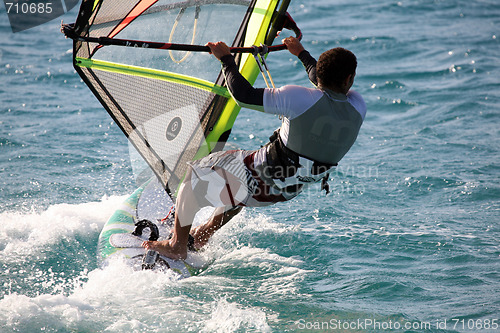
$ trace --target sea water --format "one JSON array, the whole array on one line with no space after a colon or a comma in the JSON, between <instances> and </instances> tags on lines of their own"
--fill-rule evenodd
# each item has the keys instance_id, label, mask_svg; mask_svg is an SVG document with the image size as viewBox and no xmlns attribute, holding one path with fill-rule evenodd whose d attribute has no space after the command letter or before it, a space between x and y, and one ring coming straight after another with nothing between
<instances>
[{"instance_id":1,"label":"sea water","mask_svg":"<svg viewBox=\"0 0 500 333\"><path fill-rule=\"evenodd\" d=\"M125 198L136 188L126 139L71 67L71 43L59 33L59 20L13 35L4 8L0 8L0 271L0 332L458 332L500 332L500 185L499 131L500 119L500 3L495 0L362 0L350 1L292 1L289 11L303 30L305 47L316 57L329 48L342 46L356 53L359 64L354 88L364 96L369 111L356 143L330 177L331 194L325 196L316 185L292 201L265 208L247 209L219 232L204 253L211 266L195 277L179 280L176 275L134 270L119 259L102 268L96 257L97 238L104 223ZM279 124L278 118L242 109L229 140L231 147L252 149L260 147ZM299 61L285 51L267 57L276 85L294 84L311 86ZM63 17L66 22L74 22L77 7Z\"/></svg>"}]
</instances>

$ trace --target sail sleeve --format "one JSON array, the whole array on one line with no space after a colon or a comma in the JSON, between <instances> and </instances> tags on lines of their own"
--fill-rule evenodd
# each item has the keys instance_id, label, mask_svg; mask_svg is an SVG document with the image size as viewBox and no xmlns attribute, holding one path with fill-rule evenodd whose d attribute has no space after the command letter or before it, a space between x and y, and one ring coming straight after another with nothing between
<instances>
[{"instance_id":1,"label":"sail sleeve","mask_svg":"<svg viewBox=\"0 0 500 333\"><path fill-rule=\"evenodd\" d=\"M187 169L187 163L222 148L239 111L237 104L232 100L220 71L220 65L214 57L204 52L169 51L144 47L126 48L96 43L77 38L74 42L74 67L85 82L154 172L167 191L174 197ZM81 37L95 37L118 38L130 40L150 40L189 44L204 44L210 41L223 41L230 45L247 47L265 42L273 16L280 1L272 0L83 0L75 26L75 33ZM247 54L237 55L237 65L243 76L253 83L258 73L254 59Z\"/></svg>"}]
</instances>

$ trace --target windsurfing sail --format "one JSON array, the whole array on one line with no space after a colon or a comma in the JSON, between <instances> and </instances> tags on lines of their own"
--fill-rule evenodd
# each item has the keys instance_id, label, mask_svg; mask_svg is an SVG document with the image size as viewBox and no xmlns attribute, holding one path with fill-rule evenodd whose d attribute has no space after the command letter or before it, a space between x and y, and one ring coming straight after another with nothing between
<instances>
[{"instance_id":1,"label":"windsurfing sail","mask_svg":"<svg viewBox=\"0 0 500 333\"><path fill-rule=\"evenodd\" d=\"M226 87L220 66L215 58L206 52L205 44L210 41L223 41L242 52L262 43L271 44L279 30L283 27L285 14L289 1L272 0L83 0L75 25L65 27L65 34L74 39L73 52L73 61L75 69L152 169L168 193L174 196L187 170L188 162L222 149L240 108L231 97ZM236 59L241 73L253 84L258 74L258 69L254 59L247 53L239 53Z\"/></svg>"}]
</instances>

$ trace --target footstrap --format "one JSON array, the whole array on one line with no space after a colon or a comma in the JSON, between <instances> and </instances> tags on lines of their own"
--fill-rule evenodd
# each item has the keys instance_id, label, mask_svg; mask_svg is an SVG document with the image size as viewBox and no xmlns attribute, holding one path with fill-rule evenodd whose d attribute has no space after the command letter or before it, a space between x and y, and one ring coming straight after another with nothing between
<instances>
[{"instance_id":1,"label":"footstrap","mask_svg":"<svg viewBox=\"0 0 500 333\"><path fill-rule=\"evenodd\" d=\"M154 241L158 240L159 236L159 230L157 226L152 222L148 220L144 219L135 223L136 228L135 229L132 233L132 235L137 236L141 236L142 234L143 229L148 228L149 228L151 232L150 234L149 241Z\"/></svg>"}]
</instances>

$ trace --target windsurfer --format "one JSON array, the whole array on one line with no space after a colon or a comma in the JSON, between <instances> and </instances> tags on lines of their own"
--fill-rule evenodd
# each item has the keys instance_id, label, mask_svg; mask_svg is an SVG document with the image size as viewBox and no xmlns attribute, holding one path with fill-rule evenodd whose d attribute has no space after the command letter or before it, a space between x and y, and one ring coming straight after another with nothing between
<instances>
[{"instance_id":1,"label":"windsurfer","mask_svg":"<svg viewBox=\"0 0 500 333\"><path fill-rule=\"evenodd\" d=\"M275 89L254 88L240 73L228 46L222 42L207 44L214 56L222 62L223 70L231 94L240 105L267 113L278 114L284 117L282 125L271 137L267 145L255 151L238 150L218 152L191 163L191 167L179 189L176 204L175 226L170 240L144 242L142 247L155 250L168 257L175 259L186 259L189 234L193 235L195 248L201 248L219 228L225 224L245 206L263 206L292 199L310 184L322 181L323 188L328 191L326 182L330 171L343 157L354 143L366 113L366 106L360 94L350 89L354 82L357 60L353 53L343 48L334 48L323 53L317 62L304 48L298 39L290 37L283 41L290 53L298 57L304 65L310 80L317 88L308 88L290 85ZM191 231L191 225L197 212L204 206L218 207L208 222Z\"/></svg>"}]
</instances>

